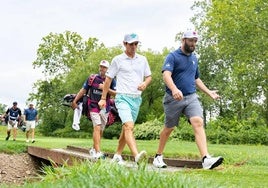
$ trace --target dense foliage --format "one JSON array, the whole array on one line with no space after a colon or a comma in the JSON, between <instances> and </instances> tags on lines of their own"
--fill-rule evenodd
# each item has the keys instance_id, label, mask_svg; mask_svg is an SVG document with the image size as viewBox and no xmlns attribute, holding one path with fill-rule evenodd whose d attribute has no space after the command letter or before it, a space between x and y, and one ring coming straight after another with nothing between
<instances>
[{"instance_id":1,"label":"dense foliage","mask_svg":"<svg viewBox=\"0 0 268 188\"><path fill-rule=\"evenodd\" d=\"M3 104L0 103L0 114L4 114L6 111L6 109L7 105Z\"/></svg>"},{"instance_id":2,"label":"dense foliage","mask_svg":"<svg viewBox=\"0 0 268 188\"><path fill-rule=\"evenodd\" d=\"M196 16L192 19L201 35L201 39L199 43L198 53L200 54L200 60L202 77L210 87L214 87L218 89L222 96L221 100L217 103L205 105L205 109L217 109L217 113L222 117L236 118L239 120L246 120L252 117L259 119L264 119L266 124L268 124L268 87L267 83L268 75L268 65L267 61L268 57L268 42L266 39L268 36L268 5L266 0L249 0L245 1L233 0L213 0L211 4L207 4L205 0L195 4ZM208 104L210 103L204 100L204 103Z\"/></svg>"}]
</instances>

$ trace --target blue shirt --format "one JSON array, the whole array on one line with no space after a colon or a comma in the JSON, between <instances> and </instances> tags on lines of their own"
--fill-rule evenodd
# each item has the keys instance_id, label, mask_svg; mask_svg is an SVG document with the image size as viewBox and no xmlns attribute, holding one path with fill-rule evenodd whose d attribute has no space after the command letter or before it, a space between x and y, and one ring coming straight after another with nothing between
<instances>
[{"instance_id":1,"label":"blue shirt","mask_svg":"<svg viewBox=\"0 0 268 188\"><path fill-rule=\"evenodd\" d=\"M32 121L36 120L37 113L38 113L36 109L32 108L29 108L24 110L24 114L26 118L26 121Z\"/></svg>"},{"instance_id":2,"label":"blue shirt","mask_svg":"<svg viewBox=\"0 0 268 188\"><path fill-rule=\"evenodd\" d=\"M9 119L12 120L18 120L18 117L21 116L21 110L19 108L15 108L15 109L13 107L9 108L6 112L6 114L10 115L9 116Z\"/></svg>"},{"instance_id":3,"label":"blue shirt","mask_svg":"<svg viewBox=\"0 0 268 188\"><path fill-rule=\"evenodd\" d=\"M183 94L185 96L196 92L196 85L195 81L198 77L199 79L198 61L196 56L192 53L189 55L184 54L181 50L180 48L173 52L169 53L166 58L164 64L162 68L162 72L166 71L166 70L171 72L172 74L171 76L175 85ZM170 89L166 86L166 92L172 95L172 93Z\"/></svg>"}]
</instances>

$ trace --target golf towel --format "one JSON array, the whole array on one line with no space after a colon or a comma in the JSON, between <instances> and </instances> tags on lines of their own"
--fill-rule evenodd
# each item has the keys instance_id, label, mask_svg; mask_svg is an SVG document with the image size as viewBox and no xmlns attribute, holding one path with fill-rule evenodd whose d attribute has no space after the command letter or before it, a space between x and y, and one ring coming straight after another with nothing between
<instances>
[{"instance_id":1,"label":"golf towel","mask_svg":"<svg viewBox=\"0 0 268 188\"><path fill-rule=\"evenodd\" d=\"M82 108L82 103L78 103L78 107L74 110L73 121L72 128L77 131L80 130L80 125L79 125L80 123L80 119L82 114L83 106Z\"/></svg>"}]
</instances>

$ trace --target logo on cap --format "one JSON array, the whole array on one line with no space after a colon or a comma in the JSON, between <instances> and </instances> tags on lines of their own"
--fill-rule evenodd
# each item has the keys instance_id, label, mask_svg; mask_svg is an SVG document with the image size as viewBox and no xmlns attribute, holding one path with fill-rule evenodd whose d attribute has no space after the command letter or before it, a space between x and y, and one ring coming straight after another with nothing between
<instances>
[{"instance_id":1,"label":"logo on cap","mask_svg":"<svg viewBox=\"0 0 268 188\"><path fill-rule=\"evenodd\" d=\"M129 34L126 34L124 38L124 42L131 43L135 42L139 42L139 38L137 34L133 33Z\"/></svg>"},{"instance_id":2,"label":"logo on cap","mask_svg":"<svg viewBox=\"0 0 268 188\"><path fill-rule=\"evenodd\" d=\"M109 67L109 62L105 60L103 60L100 62L100 66L103 66L107 68Z\"/></svg>"},{"instance_id":3,"label":"logo on cap","mask_svg":"<svg viewBox=\"0 0 268 188\"><path fill-rule=\"evenodd\" d=\"M184 32L182 36L182 38L198 38L198 35L196 31L190 30L188 30Z\"/></svg>"}]
</instances>

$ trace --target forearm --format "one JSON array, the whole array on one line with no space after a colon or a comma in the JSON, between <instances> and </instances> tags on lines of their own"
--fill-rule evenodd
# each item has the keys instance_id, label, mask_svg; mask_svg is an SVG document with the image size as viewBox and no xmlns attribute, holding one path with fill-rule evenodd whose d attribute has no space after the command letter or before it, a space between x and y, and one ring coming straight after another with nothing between
<instances>
[{"instance_id":1,"label":"forearm","mask_svg":"<svg viewBox=\"0 0 268 188\"><path fill-rule=\"evenodd\" d=\"M116 91L112 89L109 89L108 92L111 96L115 96L116 95Z\"/></svg>"},{"instance_id":2,"label":"forearm","mask_svg":"<svg viewBox=\"0 0 268 188\"><path fill-rule=\"evenodd\" d=\"M80 98L82 98L85 93L86 95L86 91L83 87L77 94L74 100L73 99L73 103L77 103L78 102Z\"/></svg>"},{"instance_id":3,"label":"forearm","mask_svg":"<svg viewBox=\"0 0 268 188\"><path fill-rule=\"evenodd\" d=\"M210 91L200 78L196 79L196 85L198 88L199 89L203 92L208 95L210 95Z\"/></svg>"},{"instance_id":4,"label":"forearm","mask_svg":"<svg viewBox=\"0 0 268 188\"><path fill-rule=\"evenodd\" d=\"M171 72L167 71L164 71L163 74L163 79L167 87L172 91L175 91L173 90L178 89L173 81L171 76Z\"/></svg>"},{"instance_id":5,"label":"forearm","mask_svg":"<svg viewBox=\"0 0 268 188\"><path fill-rule=\"evenodd\" d=\"M22 115L22 120L25 121L26 121L26 115L24 115L26 114Z\"/></svg>"},{"instance_id":6,"label":"forearm","mask_svg":"<svg viewBox=\"0 0 268 188\"><path fill-rule=\"evenodd\" d=\"M147 76L144 81L144 82L146 86L147 88L148 86L151 82L152 81L152 77L151 76Z\"/></svg>"},{"instance_id":7,"label":"forearm","mask_svg":"<svg viewBox=\"0 0 268 188\"><path fill-rule=\"evenodd\" d=\"M103 87L102 95L101 98L102 100L106 100L108 92L109 92L110 84L111 86L112 79L108 77L106 77Z\"/></svg>"}]
</instances>

